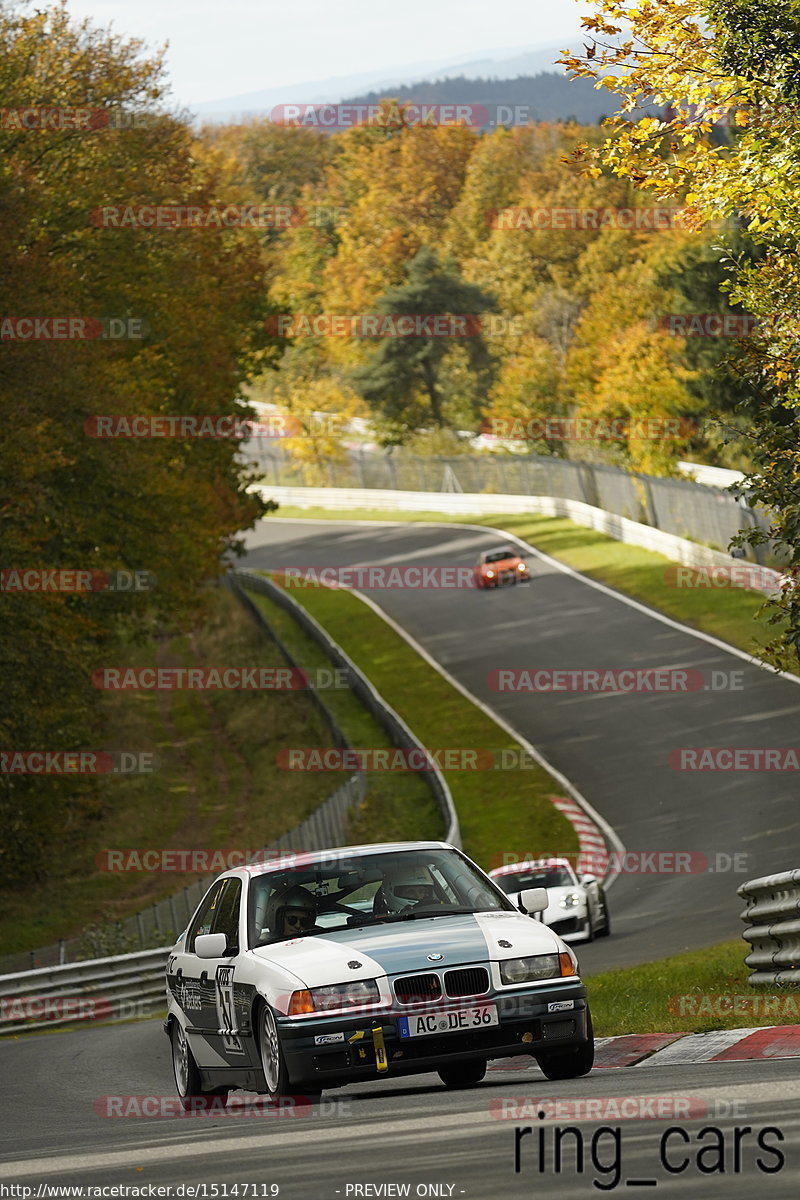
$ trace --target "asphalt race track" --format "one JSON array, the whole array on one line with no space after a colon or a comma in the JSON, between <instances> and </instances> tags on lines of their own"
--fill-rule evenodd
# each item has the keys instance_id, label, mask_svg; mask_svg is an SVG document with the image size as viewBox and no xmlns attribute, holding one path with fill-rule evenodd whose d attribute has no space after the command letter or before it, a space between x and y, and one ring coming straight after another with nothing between
<instances>
[{"instance_id":1,"label":"asphalt race track","mask_svg":"<svg viewBox=\"0 0 800 1200\"><path fill-rule=\"evenodd\" d=\"M531 558L531 584L486 592L476 589L363 589L461 683L509 722L560 770L616 831L628 851L690 851L707 857L709 868L693 874L621 874L609 892L614 935L579 950L583 968L592 971L639 962L739 936L741 903L735 889L743 880L800 866L800 819L797 774L774 771L677 771L669 765L669 753L682 747L788 747L800 745L800 686L664 623L572 575ZM473 566L480 552L499 543L492 533L445 525L310 522L267 518L248 537L248 554L241 564L253 568L367 565ZM601 668L684 668L702 672L709 690L663 694L517 693L492 691L486 682L490 671L512 668ZM508 853L525 853L528 847L511 845Z\"/></svg>"},{"instance_id":2,"label":"asphalt race track","mask_svg":"<svg viewBox=\"0 0 800 1200\"><path fill-rule=\"evenodd\" d=\"M21 1038L0 1046L5 1096L0 1196L26 1196L10 1186L31 1188L28 1197L71 1194L36 1190L43 1186L170 1185L178 1197L180 1185L206 1184L196 1195L223 1198L234 1184L257 1184L259 1197L278 1184L280 1200L334 1200L357 1196L404 1195L403 1191L353 1190L358 1186L410 1185L408 1195L449 1196L473 1200L538 1196L591 1197L610 1191L618 1195L655 1194L685 1200L795 1198L800 1187L800 1095L797 1060L705 1063L690 1066L601 1069L578 1081L548 1083L537 1070L491 1071L483 1084L461 1092L447 1092L434 1075L352 1086L325 1094L320 1108L308 1116L243 1115L243 1093L232 1095L227 1117L104 1117L111 1096L173 1097L168 1042L156 1021ZM570 1116L569 1100L612 1102L603 1110L617 1114L621 1098L638 1097L645 1114L660 1100L677 1116L591 1120ZM564 1129L560 1173L555 1172L554 1129ZM534 1129L520 1139L520 1173L514 1173L516 1129ZM583 1143L583 1170L577 1170L577 1135L565 1133L577 1128ZM750 1130L739 1136L739 1162L735 1155L735 1128ZM672 1125L680 1130L667 1136L661 1161L661 1141ZM540 1133L545 1153L540 1171Z\"/></svg>"},{"instance_id":3,"label":"asphalt race track","mask_svg":"<svg viewBox=\"0 0 800 1200\"><path fill-rule=\"evenodd\" d=\"M158 1020L7 1038L0 1045L4 1101L0 1197L101 1196L87 1187L137 1187L128 1193L177 1197L279 1196L285 1200L326 1200L403 1195L473 1199L653 1194L690 1200L797 1197L800 1192L800 1083L796 1058L599 1068L581 1080L553 1083L519 1060L493 1066L482 1085L448 1092L434 1075L356 1085L323 1094L320 1106L274 1110L235 1092L225 1115L176 1117L169 1047ZM632 851L697 851L711 856L747 854L743 873L710 871L683 876L620 875L611 891L613 936L578 951L589 972L714 942L740 933L737 885L744 878L800 865L796 782L777 773L676 772L668 764L669 751L682 746L791 746L798 737L799 686L770 675L535 559L532 585L486 594L473 590L379 591L373 597L454 676L507 719L574 783ZM270 519L250 537L247 566L260 567L394 563L470 566L494 536L457 528L315 524ZM741 689L660 695L518 694L492 692L485 680L492 669L521 667L596 668L633 666L740 672ZM568 1102L602 1104L591 1112Z\"/></svg>"}]
</instances>

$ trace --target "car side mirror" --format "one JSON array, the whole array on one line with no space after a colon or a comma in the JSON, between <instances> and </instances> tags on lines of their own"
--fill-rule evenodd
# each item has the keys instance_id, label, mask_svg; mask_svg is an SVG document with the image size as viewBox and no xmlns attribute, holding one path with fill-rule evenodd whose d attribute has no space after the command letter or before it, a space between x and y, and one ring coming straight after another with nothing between
<instances>
[{"instance_id":1,"label":"car side mirror","mask_svg":"<svg viewBox=\"0 0 800 1200\"><path fill-rule=\"evenodd\" d=\"M544 911L548 906L549 901L545 888L530 888L522 891L519 896L519 906L522 911L528 914Z\"/></svg>"},{"instance_id":2,"label":"car side mirror","mask_svg":"<svg viewBox=\"0 0 800 1200\"><path fill-rule=\"evenodd\" d=\"M583 885L593 884L593 883L597 882L596 876L592 874L584 874L579 876L579 882Z\"/></svg>"},{"instance_id":3,"label":"car side mirror","mask_svg":"<svg viewBox=\"0 0 800 1200\"><path fill-rule=\"evenodd\" d=\"M194 949L197 956L202 959L216 959L226 956L227 946L227 936L222 933L198 935L195 939Z\"/></svg>"}]
</instances>

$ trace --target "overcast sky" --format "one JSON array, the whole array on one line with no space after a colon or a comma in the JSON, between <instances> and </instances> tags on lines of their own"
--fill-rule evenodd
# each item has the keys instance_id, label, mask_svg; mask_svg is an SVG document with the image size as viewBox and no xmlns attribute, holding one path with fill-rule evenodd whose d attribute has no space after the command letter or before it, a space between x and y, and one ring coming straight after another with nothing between
<instances>
[{"instance_id":1,"label":"overcast sky","mask_svg":"<svg viewBox=\"0 0 800 1200\"><path fill-rule=\"evenodd\" d=\"M70 0L69 9L76 17L88 16L101 27L112 23L117 34L145 39L153 47L170 41L167 61L176 103L187 105L302 82L472 54L544 45L563 39L572 44L582 16L594 7L586 0L442 0L403 0L399 3L364 0L211 0Z\"/></svg>"}]
</instances>

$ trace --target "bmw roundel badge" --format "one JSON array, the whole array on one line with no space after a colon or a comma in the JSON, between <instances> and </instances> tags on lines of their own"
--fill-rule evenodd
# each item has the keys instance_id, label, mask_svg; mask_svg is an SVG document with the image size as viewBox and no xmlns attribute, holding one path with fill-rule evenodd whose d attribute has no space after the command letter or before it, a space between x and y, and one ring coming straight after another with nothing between
<instances>
[{"instance_id":1,"label":"bmw roundel badge","mask_svg":"<svg viewBox=\"0 0 800 1200\"><path fill-rule=\"evenodd\" d=\"M427 959L430 961L440 961L443 959L443 955L440 953L432 953L427 955Z\"/></svg>"}]
</instances>

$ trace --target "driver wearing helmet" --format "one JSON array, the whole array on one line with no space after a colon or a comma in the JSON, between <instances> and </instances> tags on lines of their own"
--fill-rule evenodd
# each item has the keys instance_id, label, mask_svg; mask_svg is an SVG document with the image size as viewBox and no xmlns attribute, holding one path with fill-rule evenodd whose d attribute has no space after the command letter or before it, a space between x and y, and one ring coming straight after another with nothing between
<instances>
[{"instance_id":1,"label":"driver wearing helmet","mask_svg":"<svg viewBox=\"0 0 800 1200\"><path fill-rule=\"evenodd\" d=\"M317 902L314 896L302 886L291 884L276 889L270 899L267 908L266 923L272 935L281 938L291 938L310 931L314 931L317 913Z\"/></svg>"},{"instance_id":2,"label":"driver wearing helmet","mask_svg":"<svg viewBox=\"0 0 800 1200\"><path fill-rule=\"evenodd\" d=\"M432 905L437 906L441 904L434 882L427 868L419 864L396 862L387 867L382 884L375 896L373 907L373 915L399 915Z\"/></svg>"}]
</instances>

